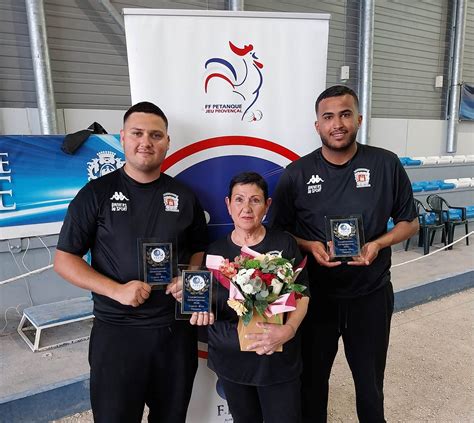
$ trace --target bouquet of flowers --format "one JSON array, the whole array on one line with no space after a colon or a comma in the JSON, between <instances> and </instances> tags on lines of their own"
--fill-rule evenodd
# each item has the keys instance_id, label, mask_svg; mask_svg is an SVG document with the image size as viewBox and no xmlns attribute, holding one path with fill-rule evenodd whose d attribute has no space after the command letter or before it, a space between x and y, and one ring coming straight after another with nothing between
<instances>
[{"instance_id":1,"label":"bouquet of flowers","mask_svg":"<svg viewBox=\"0 0 474 423\"><path fill-rule=\"evenodd\" d=\"M296 299L307 288L303 285L295 283L296 278L304 267L306 259L294 269L293 261L282 257L281 252L269 252L265 254L260 254L244 246L239 256L232 262L219 256L208 255L206 265L211 270L222 285L229 289L228 305L235 311L245 326L249 324L254 315L254 311L263 318L269 318L276 315L278 319L283 312L296 310Z\"/></svg>"}]
</instances>

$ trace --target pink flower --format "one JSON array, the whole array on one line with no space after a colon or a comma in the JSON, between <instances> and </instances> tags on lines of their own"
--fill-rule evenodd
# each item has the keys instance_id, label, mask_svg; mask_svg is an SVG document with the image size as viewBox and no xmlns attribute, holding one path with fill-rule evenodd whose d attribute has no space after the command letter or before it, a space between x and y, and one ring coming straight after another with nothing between
<instances>
[{"instance_id":1,"label":"pink flower","mask_svg":"<svg viewBox=\"0 0 474 423\"><path fill-rule=\"evenodd\" d=\"M218 270L225 276L230 279L235 275L237 274L237 271L238 267L235 263L231 262L227 259L225 259Z\"/></svg>"}]
</instances>

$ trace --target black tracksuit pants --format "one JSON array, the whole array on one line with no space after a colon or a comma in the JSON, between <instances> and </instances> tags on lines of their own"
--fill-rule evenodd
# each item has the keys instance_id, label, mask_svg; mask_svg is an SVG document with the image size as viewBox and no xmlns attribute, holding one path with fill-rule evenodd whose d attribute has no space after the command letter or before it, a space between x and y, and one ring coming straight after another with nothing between
<instances>
[{"instance_id":1,"label":"black tracksuit pants","mask_svg":"<svg viewBox=\"0 0 474 423\"><path fill-rule=\"evenodd\" d=\"M299 378L286 382L263 386L254 386L235 383L224 379L220 378L234 423L301 423L301 407L300 388L301 384Z\"/></svg>"},{"instance_id":2,"label":"black tracksuit pants","mask_svg":"<svg viewBox=\"0 0 474 423\"><path fill-rule=\"evenodd\" d=\"M148 422L184 423L197 367L197 343L196 328L190 325L188 321L174 321L171 326L159 328L140 328L112 325L96 320L92 330L89 351L89 362L91 367L90 388L91 403L95 423L141 423L145 403L149 408Z\"/></svg>"},{"instance_id":3,"label":"black tracksuit pants","mask_svg":"<svg viewBox=\"0 0 474 423\"><path fill-rule=\"evenodd\" d=\"M302 384L303 422L326 422L329 381L331 370L338 348L339 337L342 336L346 358L352 373L355 385L357 413L360 422L384 422L383 389L384 375L389 338L391 318L393 313L394 298L392 283L388 284L367 296L351 299L332 299L319 295L313 295L308 313L303 323L303 365Z\"/></svg>"}]
</instances>

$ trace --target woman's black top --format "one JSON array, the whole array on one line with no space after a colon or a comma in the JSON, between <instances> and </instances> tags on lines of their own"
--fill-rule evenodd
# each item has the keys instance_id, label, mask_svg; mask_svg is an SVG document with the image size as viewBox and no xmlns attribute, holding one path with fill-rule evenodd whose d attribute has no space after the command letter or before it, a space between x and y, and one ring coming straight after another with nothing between
<instances>
[{"instance_id":1,"label":"woman's black top","mask_svg":"<svg viewBox=\"0 0 474 423\"><path fill-rule=\"evenodd\" d=\"M283 352L276 352L271 355L259 355L254 352L240 351L237 329L238 319L236 312L227 305L229 292L226 288L219 284L217 292L217 320L208 329L208 367L215 371L218 376L233 382L257 386L263 386L285 382L299 377L302 367L300 353L300 339L298 335L283 345ZM292 236L284 232L267 229L265 237L260 243L248 247L260 253L266 253L272 251L282 251L282 256L288 259L295 259L295 264L300 264L302 257L295 240ZM233 243L230 235L211 244L207 252L208 254L219 255L232 261L240 254L240 246ZM305 270L298 276L298 283L307 285L307 275Z\"/></svg>"}]
</instances>

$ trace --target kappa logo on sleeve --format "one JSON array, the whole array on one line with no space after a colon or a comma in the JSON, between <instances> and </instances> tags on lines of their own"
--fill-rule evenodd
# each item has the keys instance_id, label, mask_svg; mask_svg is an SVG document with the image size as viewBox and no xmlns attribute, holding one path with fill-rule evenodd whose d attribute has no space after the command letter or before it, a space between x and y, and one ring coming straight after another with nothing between
<instances>
[{"instance_id":1,"label":"kappa logo on sleeve","mask_svg":"<svg viewBox=\"0 0 474 423\"><path fill-rule=\"evenodd\" d=\"M310 194L321 192L322 188L321 182L325 182L324 181L319 175L314 176L316 175L313 174L306 184L308 185L307 189L307 193Z\"/></svg>"},{"instance_id":2,"label":"kappa logo on sleeve","mask_svg":"<svg viewBox=\"0 0 474 423\"><path fill-rule=\"evenodd\" d=\"M111 211L116 212L126 212L128 209L128 205L123 201L129 201L129 199L121 192L113 192L115 193L111 196L110 200L114 200L118 202L112 202L111 205Z\"/></svg>"},{"instance_id":3,"label":"kappa logo on sleeve","mask_svg":"<svg viewBox=\"0 0 474 423\"><path fill-rule=\"evenodd\" d=\"M354 171L354 175L356 183L356 188L362 188L371 187L370 182L370 170L365 168L359 168L355 170Z\"/></svg>"},{"instance_id":4,"label":"kappa logo on sleeve","mask_svg":"<svg viewBox=\"0 0 474 423\"><path fill-rule=\"evenodd\" d=\"M172 212L179 212L179 207L178 209L179 203L179 197L178 195L173 193L168 192L163 194L163 202L164 200L165 211Z\"/></svg>"}]
</instances>

